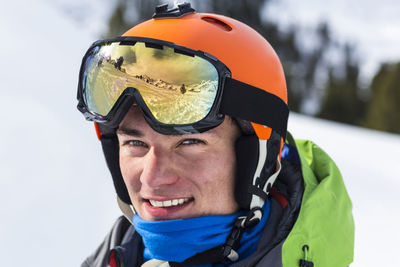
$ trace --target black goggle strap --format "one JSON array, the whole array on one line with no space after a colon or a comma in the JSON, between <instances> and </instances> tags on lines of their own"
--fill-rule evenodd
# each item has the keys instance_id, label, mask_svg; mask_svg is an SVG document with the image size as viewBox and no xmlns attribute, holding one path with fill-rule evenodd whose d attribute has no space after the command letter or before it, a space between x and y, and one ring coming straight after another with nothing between
<instances>
[{"instance_id":1,"label":"black goggle strap","mask_svg":"<svg viewBox=\"0 0 400 267\"><path fill-rule=\"evenodd\" d=\"M225 79L224 90L221 102L220 112L227 115L267 126L271 128L278 133L281 137L285 139L286 135L289 110L287 104L281 99L273 94L267 92L258 88L228 77Z\"/></svg>"}]
</instances>

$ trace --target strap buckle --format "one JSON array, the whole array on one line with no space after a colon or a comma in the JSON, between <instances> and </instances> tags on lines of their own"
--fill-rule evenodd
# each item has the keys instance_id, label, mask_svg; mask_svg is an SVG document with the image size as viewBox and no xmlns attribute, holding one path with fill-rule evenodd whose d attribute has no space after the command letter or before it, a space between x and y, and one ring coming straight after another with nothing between
<instances>
[{"instance_id":1,"label":"strap buckle","mask_svg":"<svg viewBox=\"0 0 400 267\"><path fill-rule=\"evenodd\" d=\"M246 229L254 226L260 222L262 215L262 209L258 207L252 209L247 216L240 216L235 220L233 229L222 248L223 250L223 256L228 259L232 261L236 261L240 258L236 250L240 247L240 240L243 233Z\"/></svg>"}]
</instances>

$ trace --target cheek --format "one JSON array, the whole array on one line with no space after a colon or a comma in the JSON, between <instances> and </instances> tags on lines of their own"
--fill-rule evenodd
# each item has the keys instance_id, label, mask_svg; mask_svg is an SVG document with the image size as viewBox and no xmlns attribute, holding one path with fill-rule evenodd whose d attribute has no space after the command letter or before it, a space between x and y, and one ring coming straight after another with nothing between
<instances>
[{"instance_id":1,"label":"cheek","mask_svg":"<svg viewBox=\"0 0 400 267\"><path fill-rule=\"evenodd\" d=\"M201 177L198 177L197 184L200 191L200 198L198 198L199 202L202 207L201 209L204 215L215 214L230 214L235 212L238 208L234 195L235 179L235 158L230 156L229 158L225 153L225 157L214 157L209 159L207 167L203 168L203 170L208 170L203 172Z\"/></svg>"},{"instance_id":2,"label":"cheek","mask_svg":"<svg viewBox=\"0 0 400 267\"><path fill-rule=\"evenodd\" d=\"M224 154L223 156L219 153L207 158L204 161L198 162L197 166L192 168L196 168L193 172L202 174L197 181L202 187L203 185L203 190L212 191L213 193L226 191L227 192L231 192L234 186L235 174L235 158L231 155Z\"/></svg>"},{"instance_id":3,"label":"cheek","mask_svg":"<svg viewBox=\"0 0 400 267\"><path fill-rule=\"evenodd\" d=\"M140 190L140 166L138 161L131 158L127 157L122 154L120 156L120 167L122 176L129 193L132 198L132 193L137 192Z\"/></svg>"},{"instance_id":4,"label":"cheek","mask_svg":"<svg viewBox=\"0 0 400 267\"><path fill-rule=\"evenodd\" d=\"M234 190L236 174L236 157L233 150L228 149L224 151L223 156L217 157L219 158L214 161L218 164L214 164L213 168L215 172L213 176L215 180L214 183L216 184L212 187L214 196L219 196L220 200L224 202L227 201L233 201L234 197Z\"/></svg>"}]
</instances>

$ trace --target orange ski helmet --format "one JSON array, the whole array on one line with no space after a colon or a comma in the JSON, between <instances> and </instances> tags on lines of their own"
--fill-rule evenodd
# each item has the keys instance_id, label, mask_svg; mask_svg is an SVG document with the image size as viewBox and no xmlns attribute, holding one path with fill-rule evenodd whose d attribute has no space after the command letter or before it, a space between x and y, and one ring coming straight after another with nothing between
<instances>
[{"instance_id":1,"label":"orange ski helmet","mask_svg":"<svg viewBox=\"0 0 400 267\"><path fill-rule=\"evenodd\" d=\"M264 90L277 96L287 104L287 94L286 83L283 69L280 60L271 45L258 33L253 29L240 21L221 15L194 12L177 17L171 16L162 16L162 5L159 9L159 15L155 14L154 18L137 25L126 32L121 36L143 37L148 38L157 39L170 42L195 50L199 50L210 54L216 57L226 65L231 71L232 78L243 82ZM268 139L271 133L271 129L255 123L251 123L257 135L260 139ZM185 8L183 4L178 6L182 10Z\"/></svg>"}]
</instances>

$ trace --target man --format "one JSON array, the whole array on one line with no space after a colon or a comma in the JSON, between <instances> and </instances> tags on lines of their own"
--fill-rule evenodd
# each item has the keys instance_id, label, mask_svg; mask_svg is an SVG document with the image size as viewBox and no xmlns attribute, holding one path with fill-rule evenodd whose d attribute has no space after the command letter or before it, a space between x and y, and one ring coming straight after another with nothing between
<instances>
[{"instance_id":1,"label":"man","mask_svg":"<svg viewBox=\"0 0 400 267\"><path fill-rule=\"evenodd\" d=\"M330 158L312 142L295 140L286 132L288 114L285 78L279 59L267 41L247 25L227 17L213 14L199 14L186 3L169 10L166 4L158 7L152 19L134 27L119 38L96 42L90 47L82 62L78 92L78 109L90 120L94 121L118 196L118 203L125 217L118 219L111 231L99 248L81 266L286 266L348 266L353 260L354 228L350 202L339 171ZM124 58L118 69L112 66L119 58ZM185 94L182 93L181 85L185 83Z\"/></svg>"}]
</instances>

